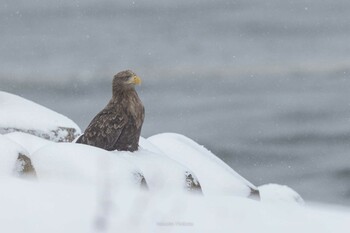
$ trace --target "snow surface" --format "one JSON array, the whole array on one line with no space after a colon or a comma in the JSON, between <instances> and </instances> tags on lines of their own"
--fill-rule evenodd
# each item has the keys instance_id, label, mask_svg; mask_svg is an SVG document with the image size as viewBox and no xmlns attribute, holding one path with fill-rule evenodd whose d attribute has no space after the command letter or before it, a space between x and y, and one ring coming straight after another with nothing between
<instances>
[{"instance_id":1,"label":"snow surface","mask_svg":"<svg viewBox=\"0 0 350 233\"><path fill-rule=\"evenodd\" d=\"M192 170L197 177L202 186L203 193L206 195L213 195L218 194L222 195L249 196L251 188L257 189L255 186L241 176L216 156L204 147L199 145L192 140L182 135L171 133L164 133L149 137L147 140L154 145L147 144L147 148L151 150L157 148L163 152L167 156Z\"/></svg>"},{"instance_id":2,"label":"snow surface","mask_svg":"<svg viewBox=\"0 0 350 233\"><path fill-rule=\"evenodd\" d=\"M56 183L33 182L12 178L0 179L1 190L0 195L0 232L15 233L41 233L50 232L54 233L85 232L92 232L93 226L93 216L96 209L96 199L95 189L90 186L64 184Z\"/></svg>"},{"instance_id":3,"label":"snow surface","mask_svg":"<svg viewBox=\"0 0 350 233\"><path fill-rule=\"evenodd\" d=\"M17 143L27 150L29 153L29 158L32 153L46 145L53 143L53 142L33 135L21 132L13 132L3 135L6 137Z\"/></svg>"},{"instance_id":4,"label":"snow surface","mask_svg":"<svg viewBox=\"0 0 350 233\"><path fill-rule=\"evenodd\" d=\"M32 182L11 178L0 178L1 191L0 196L0 232L23 233L63 232L67 233L88 232L173 232L210 233L214 232L227 233L235 232L244 233L286 233L305 232L330 233L335 232L340 233L349 231L350 223L350 211L333 207L313 207L283 204L262 203L241 197L218 196L168 195L159 195L152 193L117 193L108 197L108 208L104 207L104 199L99 188L81 183L77 184L42 182Z\"/></svg>"},{"instance_id":5,"label":"snow surface","mask_svg":"<svg viewBox=\"0 0 350 233\"><path fill-rule=\"evenodd\" d=\"M47 108L37 104L31 101L9 93L0 91L0 130L10 132L14 129L26 132L32 132L38 135L47 135L50 139L63 138L68 135L67 129L75 129L75 134L79 134L81 131L79 127L71 120L64 116Z\"/></svg>"}]
</instances>

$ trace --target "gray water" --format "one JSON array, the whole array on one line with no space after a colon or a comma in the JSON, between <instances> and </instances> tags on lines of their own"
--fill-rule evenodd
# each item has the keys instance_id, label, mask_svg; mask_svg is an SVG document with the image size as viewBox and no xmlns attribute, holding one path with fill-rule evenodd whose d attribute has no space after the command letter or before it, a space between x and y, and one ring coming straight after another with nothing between
<instances>
[{"instance_id":1,"label":"gray water","mask_svg":"<svg viewBox=\"0 0 350 233\"><path fill-rule=\"evenodd\" d=\"M138 91L146 108L146 118L142 133L145 137L164 132L175 132L183 134L204 145L250 181L257 185L274 182L291 186L307 200L350 205L350 93L350 58L350 1L333 1L300 0L290 1L267 0L237 1L208 0L194 1L107 1L76 1L60 0L13 1L1 0L0 5L0 80L1 90L8 91L35 101L70 117L84 129L95 114L104 107L111 95L111 77L118 71L131 68L144 80Z\"/></svg>"}]
</instances>

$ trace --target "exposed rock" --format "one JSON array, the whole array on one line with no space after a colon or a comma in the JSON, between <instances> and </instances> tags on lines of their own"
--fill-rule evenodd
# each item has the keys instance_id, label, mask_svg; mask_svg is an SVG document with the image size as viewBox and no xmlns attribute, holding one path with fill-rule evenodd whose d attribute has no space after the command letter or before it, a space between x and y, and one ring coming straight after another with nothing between
<instances>
[{"instance_id":1,"label":"exposed rock","mask_svg":"<svg viewBox=\"0 0 350 233\"><path fill-rule=\"evenodd\" d=\"M21 177L36 177L36 172L33 166L29 157L21 153L19 153L15 166L15 174L20 176Z\"/></svg>"},{"instance_id":2,"label":"exposed rock","mask_svg":"<svg viewBox=\"0 0 350 233\"><path fill-rule=\"evenodd\" d=\"M0 126L0 134L6 134L16 132L20 132L29 134L46 139L51 141L58 142L72 142L78 135L79 137L79 133L76 128L75 130L74 128L58 127L57 129L46 132L38 130L30 129L9 128L1 128Z\"/></svg>"},{"instance_id":3,"label":"exposed rock","mask_svg":"<svg viewBox=\"0 0 350 233\"><path fill-rule=\"evenodd\" d=\"M139 182L141 189L145 190L149 190L147 182L144 176L141 172L137 172L136 174L135 172L135 176L138 184Z\"/></svg>"},{"instance_id":4,"label":"exposed rock","mask_svg":"<svg viewBox=\"0 0 350 233\"><path fill-rule=\"evenodd\" d=\"M248 197L248 198L259 201L261 200L260 195L260 191L257 189L255 189L251 188L251 192L249 196Z\"/></svg>"},{"instance_id":5,"label":"exposed rock","mask_svg":"<svg viewBox=\"0 0 350 233\"><path fill-rule=\"evenodd\" d=\"M2 135L0 135L0 146L1 150L0 155L0 176L10 176L14 175L19 177L30 176L35 177L36 173L34 168L28 155L27 150L17 143Z\"/></svg>"},{"instance_id":6,"label":"exposed rock","mask_svg":"<svg viewBox=\"0 0 350 233\"><path fill-rule=\"evenodd\" d=\"M197 178L194 177L191 173L187 171L185 174L186 178L186 186L187 190L194 193L198 193L202 194L202 189L200 184L197 179Z\"/></svg>"}]
</instances>

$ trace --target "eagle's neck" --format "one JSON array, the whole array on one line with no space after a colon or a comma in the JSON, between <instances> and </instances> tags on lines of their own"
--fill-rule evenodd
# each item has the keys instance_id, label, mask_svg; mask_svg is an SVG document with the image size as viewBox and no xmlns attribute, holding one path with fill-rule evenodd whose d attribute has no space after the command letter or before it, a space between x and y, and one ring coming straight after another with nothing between
<instances>
[{"instance_id":1,"label":"eagle's neck","mask_svg":"<svg viewBox=\"0 0 350 233\"><path fill-rule=\"evenodd\" d=\"M136 98L134 97L138 98L138 96L135 89L133 88L114 88L113 91L112 101L115 102L119 102L123 100L125 101L126 100Z\"/></svg>"}]
</instances>

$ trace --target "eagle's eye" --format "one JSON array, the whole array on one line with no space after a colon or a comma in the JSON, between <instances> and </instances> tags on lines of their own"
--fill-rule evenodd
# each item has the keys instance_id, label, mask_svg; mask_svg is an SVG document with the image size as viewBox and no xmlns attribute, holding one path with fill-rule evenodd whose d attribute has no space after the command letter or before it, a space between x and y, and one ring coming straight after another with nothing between
<instances>
[{"instance_id":1,"label":"eagle's eye","mask_svg":"<svg viewBox=\"0 0 350 233\"><path fill-rule=\"evenodd\" d=\"M129 82L131 80L131 76L129 75L122 75L124 76L119 76L118 79L123 82Z\"/></svg>"},{"instance_id":2,"label":"eagle's eye","mask_svg":"<svg viewBox=\"0 0 350 233\"><path fill-rule=\"evenodd\" d=\"M128 83L128 84L132 82L132 76L124 76L122 79L122 80L124 83Z\"/></svg>"}]
</instances>

